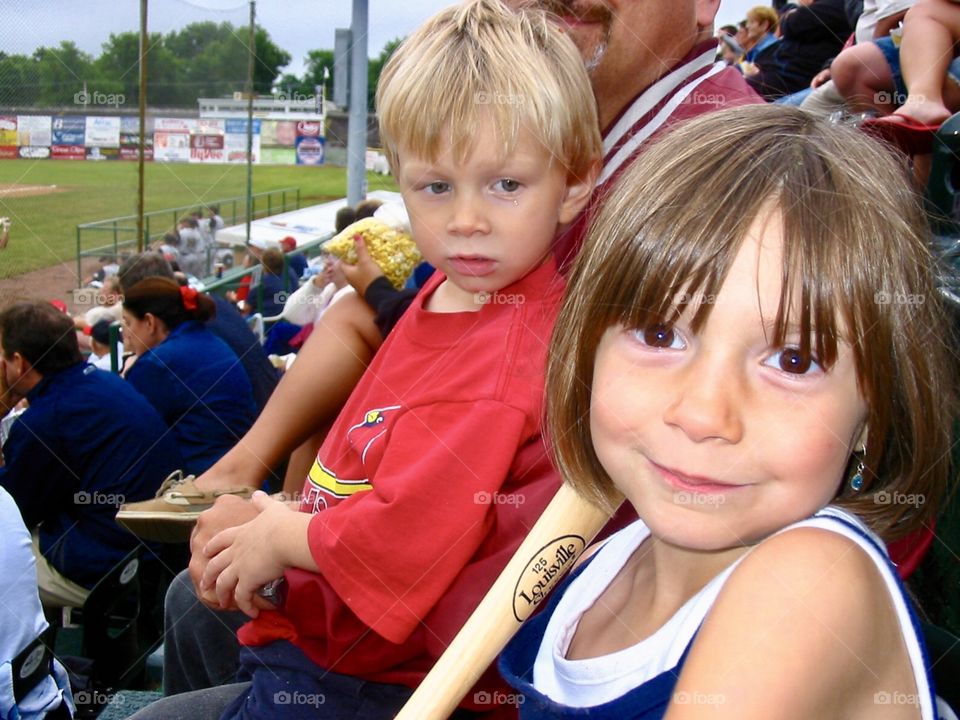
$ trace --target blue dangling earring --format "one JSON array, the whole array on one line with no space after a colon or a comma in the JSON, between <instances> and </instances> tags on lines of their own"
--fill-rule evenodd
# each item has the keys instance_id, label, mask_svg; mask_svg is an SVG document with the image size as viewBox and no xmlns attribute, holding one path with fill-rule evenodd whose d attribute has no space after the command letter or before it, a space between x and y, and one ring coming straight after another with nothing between
<instances>
[{"instance_id":1,"label":"blue dangling earring","mask_svg":"<svg viewBox=\"0 0 960 720\"><path fill-rule=\"evenodd\" d=\"M863 473L865 469L865 465L863 459L866 453L866 449L864 444L862 451L856 454L859 456L856 468L849 481L849 484L853 491L858 492L862 490L864 483Z\"/></svg>"}]
</instances>

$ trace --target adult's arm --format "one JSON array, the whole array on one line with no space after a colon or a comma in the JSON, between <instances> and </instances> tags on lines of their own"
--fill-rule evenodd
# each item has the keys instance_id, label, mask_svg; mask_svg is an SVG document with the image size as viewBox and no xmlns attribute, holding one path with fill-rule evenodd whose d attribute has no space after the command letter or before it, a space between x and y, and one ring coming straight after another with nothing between
<instances>
[{"instance_id":1,"label":"adult's arm","mask_svg":"<svg viewBox=\"0 0 960 720\"><path fill-rule=\"evenodd\" d=\"M297 362L285 373L256 422L243 438L211 468L197 479L197 486L206 490L239 485L258 487L270 471L325 422L336 416L383 340L373 321L373 312L358 295L346 295L327 310L300 351Z\"/></svg>"}]
</instances>

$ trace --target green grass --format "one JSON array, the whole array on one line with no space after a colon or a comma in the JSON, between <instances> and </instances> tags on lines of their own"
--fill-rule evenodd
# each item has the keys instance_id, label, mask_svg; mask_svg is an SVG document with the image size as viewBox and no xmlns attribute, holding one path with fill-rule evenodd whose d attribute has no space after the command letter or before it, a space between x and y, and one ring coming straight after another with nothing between
<instances>
[{"instance_id":1,"label":"green grass","mask_svg":"<svg viewBox=\"0 0 960 720\"><path fill-rule=\"evenodd\" d=\"M0 197L0 216L9 216L13 222L10 245L0 256L0 278L13 277L32 270L74 259L76 255L76 224L136 214L137 163L117 161L102 162L50 160L2 160L0 164L0 183L17 183L29 185L57 185L59 192L35 197ZM147 211L197 204L243 195L246 189L246 167L241 165L201 165L148 163L145 167L145 206ZM252 190L256 193L287 187L300 187L302 207L346 196L346 170L340 167L274 166L254 166ZM368 190L397 189L392 178L369 174ZM112 242L112 235L104 234L102 245Z\"/></svg>"}]
</instances>

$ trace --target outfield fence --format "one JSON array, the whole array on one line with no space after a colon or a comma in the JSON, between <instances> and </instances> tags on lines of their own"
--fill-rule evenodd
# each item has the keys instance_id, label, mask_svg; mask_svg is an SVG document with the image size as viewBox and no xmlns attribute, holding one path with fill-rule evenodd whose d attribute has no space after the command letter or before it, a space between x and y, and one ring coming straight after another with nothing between
<instances>
[{"instance_id":1,"label":"outfield fence","mask_svg":"<svg viewBox=\"0 0 960 720\"><path fill-rule=\"evenodd\" d=\"M137 252L137 215L130 215L76 225L77 271L77 287L83 284L82 262L85 257L111 256L118 258L123 254ZM198 208L205 212L210 206L217 206L226 225L235 225L246 222L246 195L221 199L144 213L144 231L143 244L145 248L163 237L165 233L175 228L180 218ZM299 209L301 205L301 195L299 186L252 194L252 220ZM209 268L211 258L207 258Z\"/></svg>"}]
</instances>

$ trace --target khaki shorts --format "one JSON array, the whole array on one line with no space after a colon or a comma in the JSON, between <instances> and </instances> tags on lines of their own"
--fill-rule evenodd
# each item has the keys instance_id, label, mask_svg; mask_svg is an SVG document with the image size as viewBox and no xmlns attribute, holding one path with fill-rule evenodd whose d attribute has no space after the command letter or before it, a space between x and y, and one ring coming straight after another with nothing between
<instances>
[{"instance_id":1,"label":"khaki shorts","mask_svg":"<svg viewBox=\"0 0 960 720\"><path fill-rule=\"evenodd\" d=\"M32 548L36 561L39 594L42 605L50 607L82 607L88 596L90 591L62 575L40 552L38 532L34 530L32 534Z\"/></svg>"}]
</instances>

